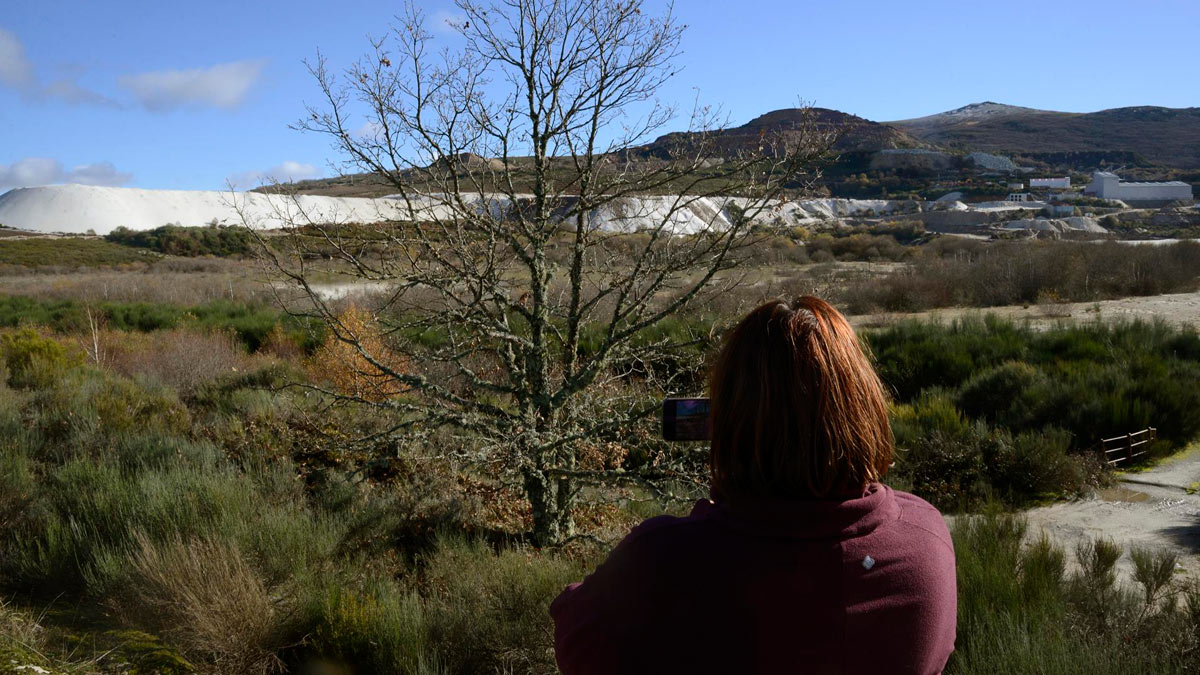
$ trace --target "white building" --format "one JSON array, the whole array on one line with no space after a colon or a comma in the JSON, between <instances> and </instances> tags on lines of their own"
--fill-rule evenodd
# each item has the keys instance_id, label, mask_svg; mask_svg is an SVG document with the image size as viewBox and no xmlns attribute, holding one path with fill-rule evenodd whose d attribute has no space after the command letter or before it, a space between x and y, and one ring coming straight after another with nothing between
<instances>
[{"instance_id":1,"label":"white building","mask_svg":"<svg viewBox=\"0 0 1200 675\"><path fill-rule=\"evenodd\" d=\"M1040 188L1050 189L1053 188L1071 188L1071 183L1070 176L1066 177L1040 178L1031 178L1029 182L1031 189Z\"/></svg>"},{"instance_id":2,"label":"white building","mask_svg":"<svg viewBox=\"0 0 1200 675\"><path fill-rule=\"evenodd\" d=\"M1005 200L1007 202L1028 202L1032 201L1032 195L1029 193L1010 193Z\"/></svg>"},{"instance_id":3,"label":"white building","mask_svg":"<svg viewBox=\"0 0 1200 675\"><path fill-rule=\"evenodd\" d=\"M1171 201L1180 200L1189 201L1193 199L1192 189L1189 184L1181 181L1157 182L1123 182L1115 173L1096 171L1091 182L1085 189L1085 193L1092 194L1103 199L1116 199L1128 202L1147 201Z\"/></svg>"}]
</instances>

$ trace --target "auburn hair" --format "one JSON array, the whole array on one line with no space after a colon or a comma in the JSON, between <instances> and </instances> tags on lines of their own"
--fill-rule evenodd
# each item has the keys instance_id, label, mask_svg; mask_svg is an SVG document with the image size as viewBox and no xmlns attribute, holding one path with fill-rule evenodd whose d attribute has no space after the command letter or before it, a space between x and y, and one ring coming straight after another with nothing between
<instances>
[{"instance_id":1,"label":"auburn hair","mask_svg":"<svg viewBox=\"0 0 1200 675\"><path fill-rule=\"evenodd\" d=\"M710 373L711 421L711 473L713 493L718 497L765 497L820 498L854 495L870 483L881 479L892 462L893 442L884 389L863 347L845 318L830 303L808 295L789 302L780 299L758 306L729 333Z\"/></svg>"}]
</instances>

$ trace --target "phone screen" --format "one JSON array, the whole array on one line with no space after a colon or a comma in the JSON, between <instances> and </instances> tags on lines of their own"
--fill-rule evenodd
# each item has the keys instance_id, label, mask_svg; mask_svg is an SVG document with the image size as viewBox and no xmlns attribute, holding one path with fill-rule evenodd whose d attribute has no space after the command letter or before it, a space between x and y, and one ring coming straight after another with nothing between
<instances>
[{"instance_id":1,"label":"phone screen","mask_svg":"<svg viewBox=\"0 0 1200 675\"><path fill-rule=\"evenodd\" d=\"M710 436L709 419L710 403L708 398L676 398L663 400L663 439L670 441L700 441L709 440Z\"/></svg>"}]
</instances>

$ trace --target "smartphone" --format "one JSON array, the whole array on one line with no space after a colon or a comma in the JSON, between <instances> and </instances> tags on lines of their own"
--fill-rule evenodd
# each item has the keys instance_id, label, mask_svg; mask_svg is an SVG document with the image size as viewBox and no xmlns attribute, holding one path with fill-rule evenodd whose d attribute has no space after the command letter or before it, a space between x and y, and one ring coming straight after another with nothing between
<instances>
[{"instance_id":1,"label":"smartphone","mask_svg":"<svg viewBox=\"0 0 1200 675\"><path fill-rule=\"evenodd\" d=\"M662 417L663 439L670 441L704 441L710 439L710 401L706 398L672 398L663 400Z\"/></svg>"}]
</instances>

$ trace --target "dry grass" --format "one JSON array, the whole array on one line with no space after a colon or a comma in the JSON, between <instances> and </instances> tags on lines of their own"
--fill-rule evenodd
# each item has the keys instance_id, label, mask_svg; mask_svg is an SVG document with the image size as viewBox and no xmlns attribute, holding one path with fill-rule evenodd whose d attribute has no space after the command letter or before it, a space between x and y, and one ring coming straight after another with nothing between
<instances>
[{"instance_id":1,"label":"dry grass","mask_svg":"<svg viewBox=\"0 0 1200 675\"><path fill-rule=\"evenodd\" d=\"M265 674L281 672L284 666L276 655L279 647L276 603L263 581L232 542L195 539L186 542L179 539L157 544L139 535L132 565L128 597L121 601L121 611L142 625L153 624L187 652L204 658L214 672L225 673Z\"/></svg>"},{"instance_id":2,"label":"dry grass","mask_svg":"<svg viewBox=\"0 0 1200 675\"><path fill-rule=\"evenodd\" d=\"M31 615L17 610L6 602L0 601L0 649L22 648L29 651L37 652L44 648L45 630L37 619ZM0 668L10 666L0 661Z\"/></svg>"},{"instance_id":3,"label":"dry grass","mask_svg":"<svg viewBox=\"0 0 1200 675\"><path fill-rule=\"evenodd\" d=\"M194 391L198 386L235 372L244 372L267 365L271 358L265 355L249 355L232 333L219 331L207 332L184 328L146 333L133 333L101 329L96 340L90 335L79 337L91 360L112 371L128 377L145 377L184 394Z\"/></svg>"},{"instance_id":4,"label":"dry grass","mask_svg":"<svg viewBox=\"0 0 1200 675\"><path fill-rule=\"evenodd\" d=\"M195 305L222 299L251 304L269 302L273 296L254 263L215 259L177 259L158 263L151 267L128 271L110 270L85 270L56 273L19 274L0 270L0 286L7 295L27 296L37 299L71 300L94 302L138 302Z\"/></svg>"}]
</instances>

